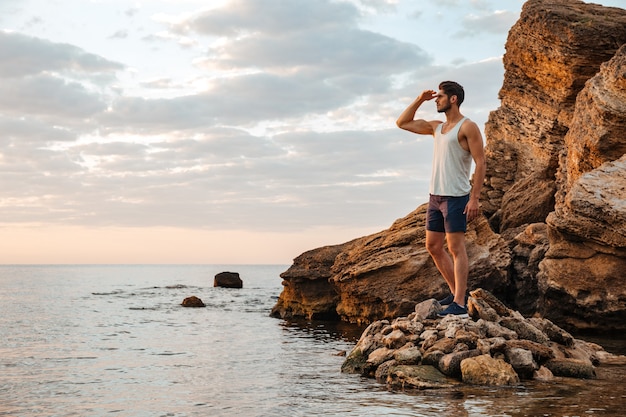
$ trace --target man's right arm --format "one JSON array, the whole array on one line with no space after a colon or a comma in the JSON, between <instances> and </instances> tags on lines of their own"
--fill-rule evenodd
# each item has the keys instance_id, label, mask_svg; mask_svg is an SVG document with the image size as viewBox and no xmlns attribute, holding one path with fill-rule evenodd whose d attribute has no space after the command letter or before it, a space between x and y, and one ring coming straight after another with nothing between
<instances>
[{"instance_id":1,"label":"man's right arm","mask_svg":"<svg viewBox=\"0 0 626 417\"><path fill-rule=\"evenodd\" d=\"M434 134L436 123L431 122L421 119L414 119L417 110L423 102L430 100L436 97L437 93L433 90L425 90L404 110L397 120L396 123L399 128L419 134Z\"/></svg>"}]
</instances>

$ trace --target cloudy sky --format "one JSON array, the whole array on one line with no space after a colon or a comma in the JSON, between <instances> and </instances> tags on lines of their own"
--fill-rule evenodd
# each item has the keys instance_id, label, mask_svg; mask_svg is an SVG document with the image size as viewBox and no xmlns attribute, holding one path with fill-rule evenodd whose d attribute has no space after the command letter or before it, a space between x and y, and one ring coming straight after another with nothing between
<instances>
[{"instance_id":1,"label":"cloudy sky","mask_svg":"<svg viewBox=\"0 0 626 417\"><path fill-rule=\"evenodd\" d=\"M503 78L502 56L508 31L518 18L523 0L157 0L0 0L0 263L289 263L304 250L339 243L382 230L427 200L431 140L396 129L394 120L416 95L446 79L457 80L467 89L463 112L483 127L490 111L498 108L497 94ZM439 117L430 102L417 114L429 120ZM624 0L604 0L595 2L618 7Z\"/></svg>"}]
</instances>

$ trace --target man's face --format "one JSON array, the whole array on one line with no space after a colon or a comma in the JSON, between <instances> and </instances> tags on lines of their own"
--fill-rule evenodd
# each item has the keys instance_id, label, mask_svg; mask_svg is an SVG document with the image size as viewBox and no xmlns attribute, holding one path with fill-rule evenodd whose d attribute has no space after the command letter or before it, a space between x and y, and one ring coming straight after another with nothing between
<instances>
[{"instance_id":1,"label":"man's face","mask_svg":"<svg viewBox=\"0 0 626 417\"><path fill-rule=\"evenodd\" d=\"M439 90L435 100L436 104L437 111L440 113L444 113L450 109L451 108L451 104L449 98L443 91L444 90Z\"/></svg>"}]
</instances>

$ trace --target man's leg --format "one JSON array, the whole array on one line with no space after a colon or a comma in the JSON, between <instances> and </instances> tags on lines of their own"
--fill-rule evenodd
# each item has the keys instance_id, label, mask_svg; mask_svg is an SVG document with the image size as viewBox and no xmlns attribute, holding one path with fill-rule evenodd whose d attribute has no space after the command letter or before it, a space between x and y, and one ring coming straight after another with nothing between
<instances>
[{"instance_id":1,"label":"man's leg","mask_svg":"<svg viewBox=\"0 0 626 417\"><path fill-rule=\"evenodd\" d=\"M454 294L456 300L455 288L456 290L455 277L455 268L453 260L445 249L444 245L446 238L446 234L442 232L437 232L426 230L426 247L439 271L448 285L452 294Z\"/></svg>"},{"instance_id":2,"label":"man's leg","mask_svg":"<svg viewBox=\"0 0 626 417\"><path fill-rule=\"evenodd\" d=\"M465 242L465 232L455 232L453 233L447 233L446 238L449 250L452 256L454 284L452 291L454 295L454 302L461 306L465 306L465 297L467 290L468 270L469 272L468 257Z\"/></svg>"}]
</instances>

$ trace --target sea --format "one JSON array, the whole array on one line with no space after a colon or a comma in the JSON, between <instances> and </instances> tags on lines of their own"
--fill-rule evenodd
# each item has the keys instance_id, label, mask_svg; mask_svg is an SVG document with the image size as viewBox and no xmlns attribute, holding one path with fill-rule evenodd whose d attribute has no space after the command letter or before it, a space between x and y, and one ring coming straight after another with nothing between
<instances>
[{"instance_id":1,"label":"sea","mask_svg":"<svg viewBox=\"0 0 626 417\"><path fill-rule=\"evenodd\" d=\"M448 390L392 391L376 380L339 372L345 356L354 346L364 328L343 323L285 320L269 317L282 288L280 275L289 265L0 265L0 416L31 417L74 416L182 417L201 416L274 417L331 416L622 416L626 414L625 366L600 366L597 380L558 379L548 382L529 382L506 388L464 386ZM239 273L243 281L243 289L213 288L214 275L225 271ZM609 336L595 341L617 353L626 353L625 340ZM184 308L180 304L188 296L197 296L206 304L205 308Z\"/></svg>"}]
</instances>

